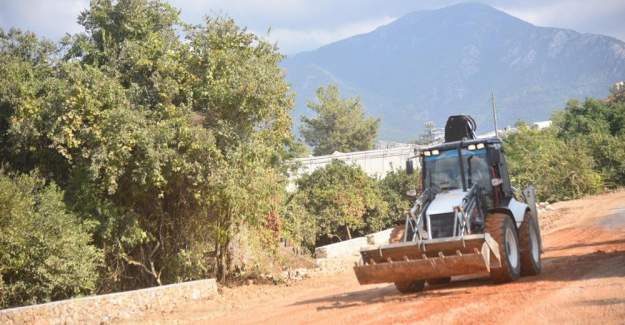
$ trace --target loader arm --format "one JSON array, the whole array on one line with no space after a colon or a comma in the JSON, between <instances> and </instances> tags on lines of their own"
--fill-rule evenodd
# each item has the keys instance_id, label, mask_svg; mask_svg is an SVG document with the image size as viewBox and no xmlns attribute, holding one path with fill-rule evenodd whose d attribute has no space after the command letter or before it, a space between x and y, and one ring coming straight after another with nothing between
<instances>
[{"instance_id":1,"label":"loader arm","mask_svg":"<svg viewBox=\"0 0 625 325\"><path fill-rule=\"evenodd\" d=\"M402 242L417 242L423 240L425 236L424 235L422 227L423 221L423 217L427 208L435 195L427 188L415 201L414 205L410 210L406 217L405 224L405 229L403 238Z\"/></svg>"},{"instance_id":2,"label":"loader arm","mask_svg":"<svg viewBox=\"0 0 625 325\"><path fill-rule=\"evenodd\" d=\"M481 221L484 217L480 204L480 199L481 189L478 184L474 184L471 188L467 194L463 199L462 206L454 208L456 217L456 222L459 226L459 229L454 229L454 233L462 238L464 235L471 234L471 217L475 208Z\"/></svg>"}]
</instances>

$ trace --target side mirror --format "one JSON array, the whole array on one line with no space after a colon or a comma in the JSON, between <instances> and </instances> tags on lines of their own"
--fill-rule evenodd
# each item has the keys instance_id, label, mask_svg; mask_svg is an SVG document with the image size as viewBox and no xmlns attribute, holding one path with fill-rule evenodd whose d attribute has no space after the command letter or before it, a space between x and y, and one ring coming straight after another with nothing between
<instances>
[{"instance_id":1,"label":"side mirror","mask_svg":"<svg viewBox=\"0 0 625 325\"><path fill-rule=\"evenodd\" d=\"M409 176L410 175L414 174L414 169L413 160L409 159L406 162L406 172Z\"/></svg>"},{"instance_id":2,"label":"side mirror","mask_svg":"<svg viewBox=\"0 0 625 325\"><path fill-rule=\"evenodd\" d=\"M494 187L500 186L503 182L504 181L500 178L495 178L491 179L491 185Z\"/></svg>"}]
</instances>

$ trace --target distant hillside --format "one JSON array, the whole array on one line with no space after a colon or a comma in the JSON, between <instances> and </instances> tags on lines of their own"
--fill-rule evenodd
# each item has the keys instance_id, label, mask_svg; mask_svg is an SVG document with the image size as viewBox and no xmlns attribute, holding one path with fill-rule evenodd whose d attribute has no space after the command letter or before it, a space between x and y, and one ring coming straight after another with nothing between
<instances>
[{"instance_id":1,"label":"distant hillside","mask_svg":"<svg viewBox=\"0 0 625 325\"><path fill-rule=\"evenodd\" d=\"M316 88L331 82L339 84L346 95L361 95L369 113L382 119L380 139L393 140L414 140L426 121L433 120L440 128L449 114L468 113L476 118L479 132L487 131L491 127L490 92L494 90L502 127L521 119L531 121L545 120L570 98L605 97L611 83L625 79L625 42L609 37L555 28L538 27L488 6L479 4L460 4L436 10L414 12L372 32L336 42L313 51L297 54L286 59L283 64L287 71L287 77L298 96L294 119L298 129L301 114L309 114L305 102L313 99Z\"/></svg>"}]
</instances>

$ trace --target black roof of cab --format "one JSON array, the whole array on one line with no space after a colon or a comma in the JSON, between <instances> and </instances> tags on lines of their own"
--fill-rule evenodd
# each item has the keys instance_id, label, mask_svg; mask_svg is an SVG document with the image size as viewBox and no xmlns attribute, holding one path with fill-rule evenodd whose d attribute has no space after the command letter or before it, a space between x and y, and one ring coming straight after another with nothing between
<instances>
[{"instance_id":1,"label":"black roof of cab","mask_svg":"<svg viewBox=\"0 0 625 325\"><path fill-rule=\"evenodd\" d=\"M499 138L495 137L488 138L481 138L449 142L421 148L417 151L421 151L432 150L437 149L441 151L458 148L458 146L465 147L471 144L477 144L481 143L488 144L500 144L503 142Z\"/></svg>"}]
</instances>

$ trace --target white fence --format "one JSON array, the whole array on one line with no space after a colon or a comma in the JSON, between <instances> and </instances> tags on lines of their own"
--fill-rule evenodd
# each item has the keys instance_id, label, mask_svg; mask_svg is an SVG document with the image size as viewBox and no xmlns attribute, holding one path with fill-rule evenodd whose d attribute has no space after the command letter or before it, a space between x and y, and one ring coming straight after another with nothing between
<instances>
[{"instance_id":1,"label":"white fence","mask_svg":"<svg viewBox=\"0 0 625 325\"><path fill-rule=\"evenodd\" d=\"M350 164L358 165L371 177L379 178L391 171L404 168L406 159L414 155L416 145L406 145L398 147L386 149L378 149L374 150L345 153L336 152L330 155L301 158L295 159L294 162L299 164L300 167L295 177L312 172L318 168L322 168L333 160L340 160Z\"/></svg>"}]
</instances>

